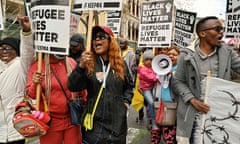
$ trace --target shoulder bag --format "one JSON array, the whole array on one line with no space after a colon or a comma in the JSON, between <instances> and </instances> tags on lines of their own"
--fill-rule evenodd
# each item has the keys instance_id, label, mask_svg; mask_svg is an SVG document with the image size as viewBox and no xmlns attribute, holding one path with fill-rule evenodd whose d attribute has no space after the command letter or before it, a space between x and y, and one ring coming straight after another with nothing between
<instances>
[{"instance_id":1,"label":"shoulder bag","mask_svg":"<svg viewBox=\"0 0 240 144\"><path fill-rule=\"evenodd\" d=\"M162 100L162 96L160 94L160 101L154 102L155 114L155 119L157 124L161 126L172 126L176 124L177 102L165 102Z\"/></svg>"},{"instance_id":2,"label":"shoulder bag","mask_svg":"<svg viewBox=\"0 0 240 144\"><path fill-rule=\"evenodd\" d=\"M156 117L155 115L156 122L158 125L163 126L171 126L175 125L176 121L176 115L177 103L175 102L163 102L161 99L160 102L154 102L154 106L156 111Z\"/></svg>"},{"instance_id":3,"label":"shoulder bag","mask_svg":"<svg viewBox=\"0 0 240 144\"><path fill-rule=\"evenodd\" d=\"M50 67L51 71L52 71L54 76L58 82L68 102L68 106L70 114L70 116L71 124L76 125L76 124L80 124L80 120L81 114L83 110L83 109L82 105L83 107L82 98L80 97L74 97L71 101L71 98L70 100L66 93L60 80L57 76L55 72L52 68L53 67Z\"/></svg>"},{"instance_id":4,"label":"shoulder bag","mask_svg":"<svg viewBox=\"0 0 240 144\"><path fill-rule=\"evenodd\" d=\"M83 122L83 126L84 126L86 130L92 130L93 126L93 120L97 106L99 102L103 89L103 85L102 84L98 94L96 101L94 105L92 113L91 112L87 112L85 116L84 117Z\"/></svg>"}]
</instances>

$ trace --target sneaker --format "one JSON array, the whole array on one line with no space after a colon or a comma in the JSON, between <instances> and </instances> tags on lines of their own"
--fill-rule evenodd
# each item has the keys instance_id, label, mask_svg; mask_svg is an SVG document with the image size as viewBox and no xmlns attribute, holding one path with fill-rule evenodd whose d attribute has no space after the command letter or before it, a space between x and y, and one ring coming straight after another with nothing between
<instances>
[{"instance_id":1,"label":"sneaker","mask_svg":"<svg viewBox=\"0 0 240 144\"><path fill-rule=\"evenodd\" d=\"M151 144L160 144L160 129L152 129L151 132Z\"/></svg>"},{"instance_id":2,"label":"sneaker","mask_svg":"<svg viewBox=\"0 0 240 144\"><path fill-rule=\"evenodd\" d=\"M141 123L143 120L144 119L140 119L138 116L136 119L136 123L141 124Z\"/></svg>"}]
</instances>

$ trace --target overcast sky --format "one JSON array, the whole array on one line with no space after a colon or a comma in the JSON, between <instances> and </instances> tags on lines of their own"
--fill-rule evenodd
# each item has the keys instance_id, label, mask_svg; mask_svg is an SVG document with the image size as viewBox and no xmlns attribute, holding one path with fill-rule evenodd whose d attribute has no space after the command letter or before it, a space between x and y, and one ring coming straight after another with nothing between
<instances>
[{"instance_id":1,"label":"overcast sky","mask_svg":"<svg viewBox=\"0 0 240 144\"><path fill-rule=\"evenodd\" d=\"M221 18L225 19L226 5L226 1L228 0L196 0L193 7L194 12L197 12L197 16L200 17L208 16L212 15L213 17L213 15L218 17Z\"/></svg>"}]
</instances>

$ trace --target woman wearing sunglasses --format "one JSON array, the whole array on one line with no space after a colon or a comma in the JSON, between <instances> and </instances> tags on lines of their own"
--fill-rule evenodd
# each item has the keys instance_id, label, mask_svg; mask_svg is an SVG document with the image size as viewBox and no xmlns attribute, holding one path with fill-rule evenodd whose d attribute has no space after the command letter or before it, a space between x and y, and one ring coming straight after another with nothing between
<instances>
[{"instance_id":1,"label":"woman wearing sunglasses","mask_svg":"<svg viewBox=\"0 0 240 144\"><path fill-rule=\"evenodd\" d=\"M93 106L98 103L96 109L93 119L93 128L90 130L85 130L84 126L82 129L83 143L86 144L92 144L96 143L101 144L108 144L112 143L117 144L126 144L127 126L127 110L131 102L132 97L133 93L133 83L129 72L126 65L121 57L118 45L113 35L113 32L107 27L94 26L92 32L91 51L83 51L79 64L69 77L68 82L68 86L70 90L74 91L78 91L84 89L88 90L87 104L83 113L82 122L84 117L87 112L94 113ZM99 103L97 102L97 98L100 93ZM101 87L103 88L101 93Z\"/></svg>"}]
</instances>

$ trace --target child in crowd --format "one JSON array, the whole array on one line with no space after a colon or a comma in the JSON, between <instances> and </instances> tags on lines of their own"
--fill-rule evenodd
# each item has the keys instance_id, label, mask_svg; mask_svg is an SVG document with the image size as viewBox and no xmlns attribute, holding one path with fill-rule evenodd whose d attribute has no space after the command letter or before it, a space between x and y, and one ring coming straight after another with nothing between
<instances>
[{"instance_id":1,"label":"child in crowd","mask_svg":"<svg viewBox=\"0 0 240 144\"><path fill-rule=\"evenodd\" d=\"M151 138L152 144L155 144L155 138L159 137L155 134L159 134L159 129L156 123L155 119L154 104L154 100L153 89L155 84L158 80L156 73L153 71L152 66L152 60L154 56L152 50L146 50L143 54L143 66L139 66L138 68L139 86L142 91L144 98L147 102L149 108L151 121L152 125L151 130Z\"/></svg>"}]
</instances>

